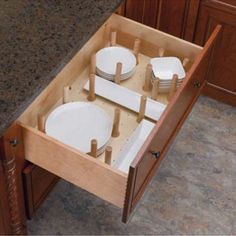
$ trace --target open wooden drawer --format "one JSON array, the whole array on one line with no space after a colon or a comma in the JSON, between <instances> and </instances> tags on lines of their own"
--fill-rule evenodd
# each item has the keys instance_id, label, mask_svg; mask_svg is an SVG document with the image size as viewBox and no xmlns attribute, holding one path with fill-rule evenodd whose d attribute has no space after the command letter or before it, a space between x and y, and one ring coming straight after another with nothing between
<instances>
[{"instance_id":1,"label":"open wooden drawer","mask_svg":"<svg viewBox=\"0 0 236 236\"><path fill-rule=\"evenodd\" d=\"M112 15L108 20L83 47L29 107L19 119L19 124L22 128L25 156L27 160L82 188L95 195L123 209L123 223L127 221L164 156L171 142L179 130L199 95L205 83L214 43L220 30L220 26L217 27L206 44L203 48L117 15ZM141 39L140 60L135 76L144 77L146 65L151 57L155 57L160 47L165 48L165 55L176 56L182 60L186 57L190 59L186 77L170 102L168 103L165 94L160 94L157 101L168 104L164 112L134 159L127 174L115 169L111 166L104 163L104 155L95 159L48 136L37 129L37 118L39 113L47 114L56 107L62 103L63 91L64 86L71 86L70 101L86 101L87 93L82 89L88 78L88 70L91 55L108 44L110 33L117 30L117 44L131 49L136 38ZM112 140L111 144L114 148L113 157L114 159L128 137L137 126L136 114L122 107L121 133L120 137ZM104 108L110 115L116 105L98 96L94 103ZM151 92L144 92L141 85L131 79L121 84L149 96Z\"/></svg>"}]
</instances>

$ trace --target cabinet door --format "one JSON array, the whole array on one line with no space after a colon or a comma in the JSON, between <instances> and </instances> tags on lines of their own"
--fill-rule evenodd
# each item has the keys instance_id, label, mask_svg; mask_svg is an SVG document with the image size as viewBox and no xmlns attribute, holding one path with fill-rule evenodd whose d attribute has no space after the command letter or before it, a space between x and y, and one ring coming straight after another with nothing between
<instances>
[{"instance_id":1,"label":"cabinet door","mask_svg":"<svg viewBox=\"0 0 236 236\"><path fill-rule=\"evenodd\" d=\"M47 171L39 167L32 164L29 164L23 171L23 176L25 195L26 212L28 219L31 219L33 215L38 208L45 199L59 179L58 177Z\"/></svg>"},{"instance_id":2,"label":"cabinet door","mask_svg":"<svg viewBox=\"0 0 236 236\"><path fill-rule=\"evenodd\" d=\"M125 12L125 16L129 18L149 26L156 28L158 12L159 5L161 0L126 0Z\"/></svg>"},{"instance_id":3,"label":"cabinet door","mask_svg":"<svg viewBox=\"0 0 236 236\"><path fill-rule=\"evenodd\" d=\"M172 0L127 0L123 6L123 11L118 12L124 15L129 18L144 24L158 29L162 31L187 40L192 41L199 4L200 0L176 0L176 3Z\"/></svg>"},{"instance_id":4,"label":"cabinet door","mask_svg":"<svg viewBox=\"0 0 236 236\"><path fill-rule=\"evenodd\" d=\"M194 28L194 23L198 8L199 0L177 0L176 3L173 3L173 0L161 0L159 6L158 16L156 28L160 30L181 38L191 41Z\"/></svg>"},{"instance_id":5,"label":"cabinet door","mask_svg":"<svg viewBox=\"0 0 236 236\"><path fill-rule=\"evenodd\" d=\"M205 94L217 99L231 104L236 105L236 37L236 1L228 0L220 1L206 0L202 0L200 7L199 14L195 36L195 43L203 45L217 24L222 24L222 31L216 44L216 48L213 55L213 59L208 78L208 83L204 92Z\"/></svg>"}]
</instances>

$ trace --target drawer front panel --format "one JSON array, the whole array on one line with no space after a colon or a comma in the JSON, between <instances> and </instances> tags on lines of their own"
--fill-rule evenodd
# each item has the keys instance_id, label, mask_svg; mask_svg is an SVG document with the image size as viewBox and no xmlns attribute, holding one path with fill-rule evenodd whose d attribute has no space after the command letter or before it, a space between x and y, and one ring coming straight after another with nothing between
<instances>
[{"instance_id":1,"label":"drawer front panel","mask_svg":"<svg viewBox=\"0 0 236 236\"><path fill-rule=\"evenodd\" d=\"M25 150L25 158L32 163L43 168L48 171L99 197L121 208L123 207L127 180L127 175L119 171L114 170L109 166L81 152L62 143L33 128L21 124L22 127Z\"/></svg>"},{"instance_id":2,"label":"drawer front panel","mask_svg":"<svg viewBox=\"0 0 236 236\"><path fill-rule=\"evenodd\" d=\"M161 118L146 141L141 150L131 165L128 180L128 186L132 189L127 189L123 217L123 221L126 222L130 214L135 207L138 201L144 192L147 185L151 179L164 156L167 151L169 146L181 127L198 97L205 83L210 63L213 46L221 27L219 25L213 33L200 54L199 55L194 64L186 76L181 88L177 92L170 104L169 104ZM160 152L159 160L149 152L155 153Z\"/></svg>"}]
</instances>

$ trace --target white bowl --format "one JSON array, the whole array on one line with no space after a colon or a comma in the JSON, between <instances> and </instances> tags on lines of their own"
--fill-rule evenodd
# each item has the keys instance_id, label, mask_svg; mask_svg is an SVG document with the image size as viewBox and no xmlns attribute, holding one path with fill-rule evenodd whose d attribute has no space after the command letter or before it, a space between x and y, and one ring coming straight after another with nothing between
<instances>
[{"instance_id":1,"label":"white bowl","mask_svg":"<svg viewBox=\"0 0 236 236\"><path fill-rule=\"evenodd\" d=\"M129 50L125 48L121 47L109 47L99 50L96 54L96 66L98 70L103 72L104 73L115 76L116 68L117 63L121 62L122 64L122 74L131 73L129 72L133 71L136 66L136 59L133 53Z\"/></svg>"},{"instance_id":2,"label":"white bowl","mask_svg":"<svg viewBox=\"0 0 236 236\"><path fill-rule=\"evenodd\" d=\"M46 121L45 128L46 133L50 136L60 141L85 153L89 153L91 146L91 140L96 139L98 143L98 150L103 149L108 142L111 136L112 128L112 120L104 110L99 107L89 103L85 102L72 102L60 106L50 113Z\"/></svg>"},{"instance_id":3,"label":"white bowl","mask_svg":"<svg viewBox=\"0 0 236 236\"><path fill-rule=\"evenodd\" d=\"M153 72L155 77L160 79L161 80L171 80L173 76L173 74L177 74L179 79L180 80L184 79L186 74L185 73L184 69L180 60L176 57L160 57L156 58L152 58L150 61L150 62L152 65Z\"/></svg>"}]
</instances>

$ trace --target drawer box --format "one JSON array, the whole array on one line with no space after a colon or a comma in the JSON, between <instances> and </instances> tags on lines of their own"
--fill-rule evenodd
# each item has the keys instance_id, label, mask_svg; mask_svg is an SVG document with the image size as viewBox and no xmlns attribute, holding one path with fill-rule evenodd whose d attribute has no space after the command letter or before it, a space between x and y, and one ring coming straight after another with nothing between
<instances>
[{"instance_id":1,"label":"drawer box","mask_svg":"<svg viewBox=\"0 0 236 236\"><path fill-rule=\"evenodd\" d=\"M127 221L164 156L174 138L187 116L199 95L205 83L214 43L220 30L220 26L217 27L203 48L120 16L114 14L107 21L72 59L48 86L19 118L18 123L22 128L25 156L27 160L109 202L123 209L123 223ZM87 93L83 90L83 86L87 82L89 74L89 67L91 55L108 44L112 30L117 32L117 44L132 49L135 39L141 39L140 54L140 59L135 76L144 77L146 65L151 57L157 56L160 47L165 48L165 56L176 56L181 59L189 58L190 62L187 68L186 77L172 99L168 102L165 94L158 95L158 101L167 104L166 109L134 159L129 168L128 175L104 163L104 155L95 159L48 136L37 129L37 122L38 114L47 114L62 103L63 91L64 86L71 86L70 101L86 101ZM121 124L122 122L121 135L117 139L111 141L114 159L133 131L137 127L136 114L124 108L121 108L122 115ZM135 81L131 79L121 84L140 93L150 96L150 92L146 93L142 92L142 80ZM102 107L111 115L116 105L98 96L94 103Z\"/></svg>"}]
</instances>

